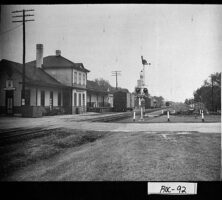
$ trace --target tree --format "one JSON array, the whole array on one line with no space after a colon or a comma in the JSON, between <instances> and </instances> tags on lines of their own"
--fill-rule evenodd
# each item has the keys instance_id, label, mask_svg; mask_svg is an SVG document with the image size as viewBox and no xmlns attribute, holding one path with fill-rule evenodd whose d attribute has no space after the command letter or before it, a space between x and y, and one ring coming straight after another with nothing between
<instances>
[{"instance_id":1,"label":"tree","mask_svg":"<svg viewBox=\"0 0 222 200\"><path fill-rule=\"evenodd\" d=\"M110 84L109 81L102 79L104 78L98 78L100 79L96 78L94 81L101 87L105 90L107 90L113 88Z\"/></svg>"},{"instance_id":2,"label":"tree","mask_svg":"<svg viewBox=\"0 0 222 200\"><path fill-rule=\"evenodd\" d=\"M194 101L196 102L200 102L204 103L207 109L213 111L220 110L221 108L221 73L214 73L209 76L209 79L205 80L203 85L195 91L194 92Z\"/></svg>"},{"instance_id":3,"label":"tree","mask_svg":"<svg viewBox=\"0 0 222 200\"><path fill-rule=\"evenodd\" d=\"M164 98L161 96L153 96L153 97L156 101L156 107L161 107L163 104Z\"/></svg>"},{"instance_id":4,"label":"tree","mask_svg":"<svg viewBox=\"0 0 222 200\"><path fill-rule=\"evenodd\" d=\"M190 105L194 103L194 99L192 98L188 99L185 99L185 102L183 102L187 105Z\"/></svg>"}]
</instances>

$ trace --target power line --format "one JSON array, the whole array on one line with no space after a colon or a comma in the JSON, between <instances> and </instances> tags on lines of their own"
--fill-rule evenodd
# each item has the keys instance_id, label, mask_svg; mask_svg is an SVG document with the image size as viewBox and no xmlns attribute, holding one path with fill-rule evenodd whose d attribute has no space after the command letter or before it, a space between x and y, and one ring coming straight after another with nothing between
<instances>
[{"instance_id":1,"label":"power line","mask_svg":"<svg viewBox=\"0 0 222 200\"><path fill-rule=\"evenodd\" d=\"M3 32L0 32L0 35L2 35L9 32L14 30L23 25L21 24L13 28Z\"/></svg>"},{"instance_id":2,"label":"power line","mask_svg":"<svg viewBox=\"0 0 222 200\"><path fill-rule=\"evenodd\" d=\"M116 91L118 87L118 82L117 77L122 74L119 74L122 72L120 71L112 71L112 76L116 76Z\"/></svg>"}]
</instances>

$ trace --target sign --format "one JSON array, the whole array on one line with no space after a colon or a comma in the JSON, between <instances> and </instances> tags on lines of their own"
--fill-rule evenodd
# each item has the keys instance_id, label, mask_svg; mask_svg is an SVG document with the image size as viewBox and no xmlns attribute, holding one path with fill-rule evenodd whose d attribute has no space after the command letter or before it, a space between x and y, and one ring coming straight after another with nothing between
<instances>
[{"instance_id":1,"label":"sign","mask_svg":"<svg viewBox=\"0 0 222 200\"><path fill-rule=\"evenodd\" d=\"M165 195L163 194L172 195L192 195L197 194L197 183L185 182L148 182L148 195L151 194L156 194Z\"/></svg>"}]
</instances>

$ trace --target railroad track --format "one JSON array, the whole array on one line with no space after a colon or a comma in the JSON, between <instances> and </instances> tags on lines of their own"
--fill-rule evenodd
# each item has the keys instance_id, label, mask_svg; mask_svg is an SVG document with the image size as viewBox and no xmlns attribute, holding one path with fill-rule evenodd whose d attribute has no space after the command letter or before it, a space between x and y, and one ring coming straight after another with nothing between
<instances>
[{"instance_id":1,"label":"railroad track","mask_svg":"<svg viewBox=\"0 0 222 200\"><path fill-rule=\"evenodd\" d=\"M90 119L87 121L96 122L106 122L115 121L120 119L127 118L131 116L132 116L132 112L126 112L128 113L124 113L113 115L103 117L93 118L95 119Z\"/></svg>"},{"instance_id":2,"label":"railroad track","mask_svg":"<svg viewBox=\"0 0 222 200\"><path fill-rule=\"evenodd\" d=\"M15 129L1 130L0 128L0 141L1 145L4 141L10 140L27 137L28 136L34 136L38 135L39 136L43 134L44 131L49 130L48 128L35 128L31 129L23 128L13 128ZM80 121L100 122L110 122L122 119L131 117L133 116L133 112L127 112L123 113L118 113L106 116L101 116L94 118L87 119L81 120ZM161 110L161 108L157 109L146 110L146 113L155 112L153 111ZM136 114L140 114L140 111L137 111ZM54 128L50 128L50 130L52 129L56 129ZM42 131L42 134L41 133Z\"/></svg>"},{"instance_id":3,"label":"railroad track","mask_svg":"<svg viewBox=\"0 0 222 200\"><path fill-rule=\"evenodd\" d=\"M98 122L109 122L116 121L121 119L128 118L133 116L133 111L131 112L120 113L108 116L102 116L95 118L91 119L87 119L83 121ZM155 111L162 110L162 108L155 108L157 109L152 109L146 110L146 113L150 113ZM136 114L139 115L141 111L136 111Z\"/></svg>"},{"instance_id":4,"label":"railroad track","mask_svg":"<svg viewBox=\"0 0 222 200\"><path fill-rule=\"evenodd\" d=\"M17 140L24 137L30 136L34 137L32 136L40 135L39 133L43 132L44 131L49 129L41 128L27 129L17 128L15 129L3 130L0 131L0 143L10 140L10 141L15 139Z\"/></svg>"},{"instance_id":5,"label":"railroad track","mask_svg":"<svg viewBox=\"0 0 222 200\"><path fill-rule=\"evenodd\" d=\"M118 113L114 114L105 116L100 116L93 118L92 118L81 120L79 121L83 121L98 122L109 122L116 121L121 119L128 118L133 116L133 111L131 112ZM146 113L150 113L156 111L164 109L162 108L154 108L156 109L152 109L146 110ZM136 115L139 115L141 111L136 111Z\"/></svg>"}]
</instances>

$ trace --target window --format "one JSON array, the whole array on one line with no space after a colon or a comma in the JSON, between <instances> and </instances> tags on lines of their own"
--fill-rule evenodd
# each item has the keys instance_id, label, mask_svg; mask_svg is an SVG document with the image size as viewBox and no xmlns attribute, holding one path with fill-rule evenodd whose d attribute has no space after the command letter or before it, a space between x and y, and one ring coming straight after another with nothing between
<instances>
[{"instance_id":1,"label":"window","mask_svg":"<svg viewBox=\"0 0 222 200\"><path fill-rule=\"evenodd\" d=\"M81 93L79 93L79 106L81 106Z\"/></svg>"},{"instance_id":2,"label":"window","mask_svg":"<svg viewBox=\"0 0 222 200\"><path fill-rule=\"evenodd\" d=\"M74 72L74 84L77 84L77 72Z\"/></svg>"},{"instance_id":3,"label":"window","mask_svg":"<svg viewBox=\"0 0 222 200\"><path fill-rule=\"evenodd\" d=\"M78 94L74 93L74 106L78 105L77 104L77 95Z\"/></svg>"},{"instance_id":4,"label":"window","mask_svg":"<svg viewBox=\"0 0 222 200\"><path fill-rule=\"evenodd\" d=\"M41 91L41 106L45 106L45 91Z\"/></svg>"},{"instance_id":5,"label":"window","mask_svg":"<svg viewBox=\"0 0 222 200\"><path fill-rule=\"evenodd\" d=\"M81 86L81 73L79 73L79 83Z\"/></svg>"},{"instance_id":6,"label":"window","mask_svg":"<svg viewBox=\"0 0 222 200\"><path fill-rule=\"evenodd\" d=\"M50 105L53 106L53 91L50 91Z\"/></svg>"},{"instance_id":7,"label":"window","mask_svg":"<svg viewBox=\"0 0 222 200\"><path fill-rule=\"evenodd\" d=\"M13 86L13 80L9 79L7 80L6 81L6 88L12 88Z\"/></svg>"},{"instance_id":8,"label":"window","mask_svg":"<svg viewBox=\"0 0 222 200\"><path fill-rule=\"evenodd\" d=\"M58 95L58 106L61 106L61 92L59 92Z\"/></svg>"},{"instance_id":9,"label":"window","mask_svg":"<svg viewBox=\"0 0 222 200\"><path fill-rule=\"evenodd\" d=\"M86 81L85 80L85 74L83 74L83 84L84 86Z\"/></svg>"}]
</instances>

